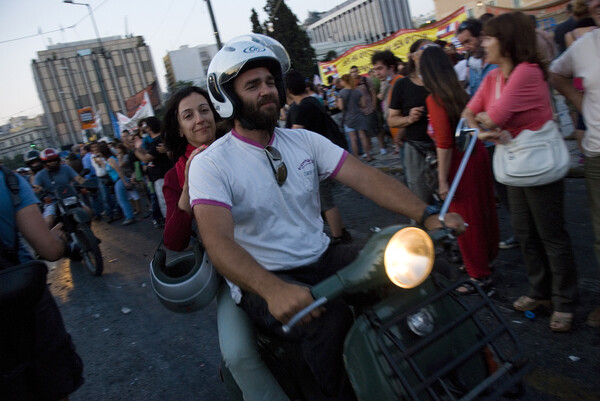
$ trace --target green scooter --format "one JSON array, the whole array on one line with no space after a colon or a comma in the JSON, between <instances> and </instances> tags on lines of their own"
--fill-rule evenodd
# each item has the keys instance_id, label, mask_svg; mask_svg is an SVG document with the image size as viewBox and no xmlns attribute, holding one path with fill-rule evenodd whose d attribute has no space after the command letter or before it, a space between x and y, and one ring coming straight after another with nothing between
<instances>
[{"instance_id":1,"label":"green scooter","mask_svg":"<svg viewBox=\"0 0 600 401\"><path fill-rule=\"evenodd\" d=\"M453 283L434 268L436 246L453 234L445 228L429 234L415 226L390 226L375 234L366 244L356 260L333 276L314 286L311 290L315 302L292 318L284 330L289 330L311 311L340 296L368 292L378 293L380 302L359 309L354 323L345 338L343 357L346 371L358 401L420 400L495 400L503 396L516 396L522 391L521 380L530 368L527 356L516 336L487 295L469 280ZM261 355L292 400L326 400L294 345L274 336L258 332ZM442 223L477 138L477 129L464 129L462 120L456 131L456 143L466 152L439 216ZM223 363L222 375L232 400L243 400L241 392ZM473 295L461 296L455 291L460 285L476 287Z\"/></svg>"}]
</instances>

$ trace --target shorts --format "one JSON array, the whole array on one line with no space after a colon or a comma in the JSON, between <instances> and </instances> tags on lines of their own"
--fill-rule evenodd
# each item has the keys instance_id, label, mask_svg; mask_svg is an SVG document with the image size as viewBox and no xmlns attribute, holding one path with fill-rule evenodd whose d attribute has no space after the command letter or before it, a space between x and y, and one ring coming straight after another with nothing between
<instances>
[{"instance_id":1,"label":"shorts","mask_svg":"<svg viewBox=\"0 0 600 401\"><path fill-rule=\"evenodd\" d=\"M346 125L344 125L344 132L347 134L349 134L353 132L357 132L358 130L358 128L352 128Z\"/></svg>"},{"instance_id":2,"label":"shorts","mask_svg":"<svg viewBox=\"0 0 600 401\"><path fill-rule=\"evenodd\" d=\"M52 202L54 203L47 204L44 206L43 215L44 218L50 216L55 216L57 215L56 210L56 203Z\"/></svg>"}]
</instances>

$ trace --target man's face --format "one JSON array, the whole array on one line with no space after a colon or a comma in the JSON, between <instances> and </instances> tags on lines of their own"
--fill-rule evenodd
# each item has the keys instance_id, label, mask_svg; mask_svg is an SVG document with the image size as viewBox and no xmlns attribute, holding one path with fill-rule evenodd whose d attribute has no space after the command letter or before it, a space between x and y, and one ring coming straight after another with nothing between
<instances>
[{"instance_id":1,"label":"man's face","mask_svg":"<svg viewBox=\"0 0 600 401\"><path fill-rule=\"evenodd\" d=\"M272 132L277 123L279 116L279 98L278 91L276 87L275 79L268 69L264 67L260 67L242 72L236 79L233 84L234 91L240 99L242 103L240 114L240 121L243 126L243 120L251 121L255 127L243 127L249 129L254 129L265 130Z\"/></svg>"},{"instance_id":2,"label":"man's face","mask_svg":"<svg viewBox=\"0 0 600 401\"><path fill-rule=\"evenodd\" d=\"M60 159L56 159L54 160L48 161L44 161L43 163L45 168L50 171L54 172L59 170L61 162L61 160Z\"/></svg>"},{"instance_id":3,"label":"man's face","mask_svg":"<svg viewBox=\"0 0 600 401\"><path fill-rule=\"evenodd\" d=\"M472 52L476 51L480 49L480 43L479 38L473 36L469 30L465 29L457 35L457 38L461 43L464 47L466 51Z\"/></svg>"},{"instance_id":4,"label":"man's face","mask_svg":"<svg viewBox=\"0 0 600 401\"><path fill-rule=\"evenodd\" d=\"M385 80L389 74L390 75L391 75L390 71L391 69L386 66L382 61L377 61L373 66L373 70L376 77L381 81Z\"/></svg>"},{"instance_id":5,"label":"man's face","mask_svg":"<svg viewBox=\"0 0 600 401\"><path fill-rule=\"evenodd\" d=\"M589 0L588 3L588 10L590 14L590 17L594 19L594 21L597 26L600 26L600 0Z\"/></svg>"},{"instance_id":6,"label":"man's face","mask_svg":"<svg viewBox=\"0 0 600 401\"><path fill-rule=\"evenodd\" d=\"M358 68L355 67L350 69L350 74L353 79L358 79L359 77L359 73Z\"/></svg>"}]
</instances>

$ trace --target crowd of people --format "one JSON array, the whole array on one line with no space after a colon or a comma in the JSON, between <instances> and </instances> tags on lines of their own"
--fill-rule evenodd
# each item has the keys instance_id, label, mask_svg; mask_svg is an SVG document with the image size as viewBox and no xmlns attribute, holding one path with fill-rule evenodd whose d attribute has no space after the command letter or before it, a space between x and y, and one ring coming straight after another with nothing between
<instances>
[{"instance_id":1,"label":"crowd of people","mask_svg":"<svg viewBox=\"0 0 600 401\"><path fill-rule=\"evenodd\" d=\"M228 280L218 291L217 316L221 354L247 400L288 400L287 396L261 360L254 339L254 326L281 335L281 325L313 301L308 287L352 262L359 250L345 226L331 193L339 181L386 208L406 216L429 230L441 226L436 216L457 172L464 150L456 142L454 132L461 119L479 131L479 138L451 204L445 224L456 231L464 269L474 285L458 287L459 295L472 294L475 285L487 290L493 283L493 263L500 249L521 247L530 288L513 303L514 310L530 311L542 306L552 309L549 326L553 332L570 332L578 299L577 270L564 219L564 179L537 185L516 185L499 181L495 153L527 131L538 132L551 123L556 92L563 94L571 106L584 164L596 242L593 247L600 262L600 108L600 46L600 0L572 1L573 18L555 28L553 44L526 14L514 12L462 21L456 35L466 53L459 55L452 43L419 39L412 43L405 63L388 50L373 53L369 74L361 75L356 65L340 77L330 77L327 87L316 86L292 68L281 43L261 35L234 39L215 55L208 72L216 82L208 91L191 85L170 97L162 122L154 116L140 120L137 132L123 131L119 140L74 145L64 163L55 149L31 150L23 157L26 166L18 170L22 203L12 202L14 212L2 233L3 254L12 249L17 229L41 256L51 260L60 257L63 244L52 203L47 203L40 213L33 192L50 191L57 184L93 182L99 191L86 194L85 202L93 219L128 225L152 215L154 227L164 230L164 246L178 252L187 249L196 236L201 239L215 268ZM316 308L294 332L323 392L337 399L354 399L342 366L341 344L353 317L344 301L331 301L325 310ZM402 162L405 185L369 165L377 155L372 144L377 143L380 155L391 153ZM513 237L500 240L497 204L510 213ZM66 332L62 336L74 371L81 367ZM600 326L600 307L592 311L585 322L594 328ZM10 203L10 186L0 179L3 206ZM45 228L35 235L25 225L25 218ZM264 48L259 57L243 48L257 44ZM68 393L81 384L80 379L65 384ZM331 236L324 234L324 220L329 225ZM30 259L10 256L12 263Z\"/></svg>"}]
</instances>

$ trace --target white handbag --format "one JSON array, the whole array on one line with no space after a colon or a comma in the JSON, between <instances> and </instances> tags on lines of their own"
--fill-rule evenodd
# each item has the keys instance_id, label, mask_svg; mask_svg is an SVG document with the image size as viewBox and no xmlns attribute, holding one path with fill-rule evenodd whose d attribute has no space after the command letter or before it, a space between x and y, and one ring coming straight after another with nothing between
<instances>
[{"instance_id":1,"label":"white handbag","mask_svg":"<svg viewBox=\"0 0 600 401\"><path fill-rule=\"evenodd\" d=\"M545 185L565 177L569 169L569 154L568 150L557 125L553 120L548 120L541 129L536 131L524 130L515 138L506 144L500 144L496 145L493 161L494 175L497 181L506 185L522 187Z\"/></svg>"}]
</instances>

